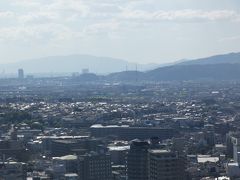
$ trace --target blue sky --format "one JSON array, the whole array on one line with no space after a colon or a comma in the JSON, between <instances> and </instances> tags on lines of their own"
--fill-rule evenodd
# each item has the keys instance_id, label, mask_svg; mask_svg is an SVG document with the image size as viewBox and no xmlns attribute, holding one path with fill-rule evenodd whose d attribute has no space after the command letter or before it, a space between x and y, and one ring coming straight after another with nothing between
<instances>
[{"instance_id":1,"label":"blue sky","mask_svg":"<svg viewBox=\"0 0 240 180\"><path fill-rule=\"evenodd\" d=\"M121 58L134 62L145 63L155 62L156 63L166 63L185 58L195 58L231 52L240 52L240 0L0 0L0 63L6 63L18 61L24 59L56 55L81 54L87 54L99 56L107 56Z\"/></svg>"}]
</instances>

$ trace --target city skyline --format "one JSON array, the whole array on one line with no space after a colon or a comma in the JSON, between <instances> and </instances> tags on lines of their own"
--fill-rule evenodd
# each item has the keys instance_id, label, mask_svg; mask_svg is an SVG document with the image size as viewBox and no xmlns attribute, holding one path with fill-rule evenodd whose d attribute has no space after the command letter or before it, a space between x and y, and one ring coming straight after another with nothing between
<instances>
[{"instance_id":1,"label":"city skyline","mask_svg":"<svg viewBox=\"0 0 240 180\"><path fill-rule=\"evenodd\" d=\"M65 0L0 0L0 161L0 179L9 180L159 180L240 180L240 26L240 0Z\"/></svg>"}]
</instances>

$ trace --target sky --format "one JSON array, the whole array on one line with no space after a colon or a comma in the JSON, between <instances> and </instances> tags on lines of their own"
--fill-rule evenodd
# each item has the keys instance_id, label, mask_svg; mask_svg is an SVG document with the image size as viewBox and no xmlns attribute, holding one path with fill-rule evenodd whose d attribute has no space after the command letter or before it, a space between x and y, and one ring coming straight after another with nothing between
<instances>
[{"instance_id":1,"label":"sky","mask_svg":"<svg viewBox=\"0 0 240 180\"><path fill-rule=\"evenodd\" d=\"M121 58L131 62L146 63L167 63L182 59L191 59L232 52L240 52L240 0L0 0L0 63L7 63L19 61L26 59L57 55L84 54Z\"/></svg>"}]
</instances>

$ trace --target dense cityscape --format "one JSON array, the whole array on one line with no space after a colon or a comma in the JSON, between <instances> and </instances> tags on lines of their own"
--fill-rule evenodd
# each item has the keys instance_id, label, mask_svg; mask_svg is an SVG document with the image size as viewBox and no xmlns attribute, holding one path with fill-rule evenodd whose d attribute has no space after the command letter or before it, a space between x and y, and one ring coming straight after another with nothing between
<instances>
[{"instance_id":1,"label":"dense cityscape","mask_svg":"<svg viewBox=\"0 0 240 180\"><path fill-rule=\"evenodd\" d=\"M240 4L240 0L0 0L0 180L240 180Z\"/></svg>"},{"instance_id":2,"label":"dense cityscape","mask_svg":"<svg viewBox=\"0 0 240 180\"><path fill-rule=\"evenodd\" d=\"M239 129L240 121L239 111L240 107L240 83L236 81L219 81L147 82L138 81L130 83L126 82L86 81L79 80L80 77L38 78L24 76L24 71L20 68L18 78L0 79L0 118L1 126L0 156L1 162L0 175L1 179L32 179L103 180L186 180L220 180L237 179L240 175L240 133Z\"/></svg>"}]
</instances>

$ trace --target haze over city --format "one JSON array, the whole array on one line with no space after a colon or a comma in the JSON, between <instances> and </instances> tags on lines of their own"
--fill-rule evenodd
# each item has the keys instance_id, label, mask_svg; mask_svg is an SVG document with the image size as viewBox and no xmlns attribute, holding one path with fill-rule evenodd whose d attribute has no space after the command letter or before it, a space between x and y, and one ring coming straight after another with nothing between
<instances>
[{"instance_id":1,"label":"haze over city","mask_svg":"<svg viewBox=\"0 0 240 180\"><path fill-rule=\"evenodd\" d=\"M240 0L0 0L0 180L240 180Z\"/></svg>"}]
</instances>

